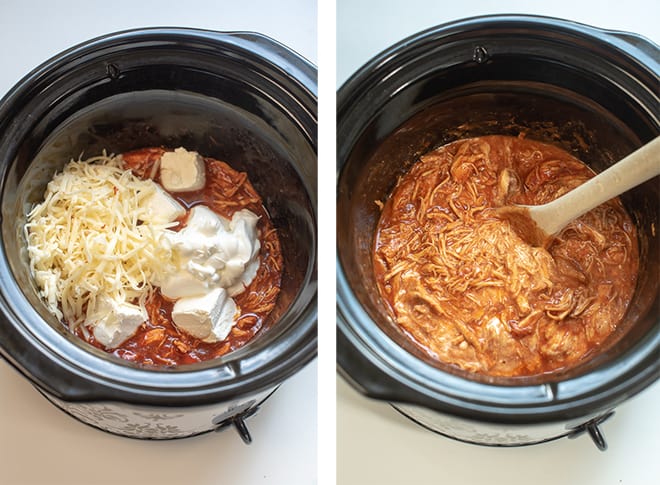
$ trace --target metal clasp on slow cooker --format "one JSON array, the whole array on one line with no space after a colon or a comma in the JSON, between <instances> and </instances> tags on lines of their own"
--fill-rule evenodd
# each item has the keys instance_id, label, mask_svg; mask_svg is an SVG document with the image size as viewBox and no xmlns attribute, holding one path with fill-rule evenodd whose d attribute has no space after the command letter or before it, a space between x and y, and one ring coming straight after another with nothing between
<instances>
[{"instance_id":1,"label":"metal clasp on slow cooker","mask_svg":"<svg viewBox=\"0 0 660 485\"><path fill-rule=\"evenodd\" d=\"M567 436L569 439L573 439L587 432L598 449L602 451L607 450L607 445L604 436L599 427L599 425L606 421L608 419L614 414L614 409L602 415L574 428Z\"/></svg>"},{"instance_id":2,"label":"metal clasp on slow cooker","mask_svg":"<svg viewBox=\"0 0 660 485\"><path fill-rule=\"evenodd\" d=\"M245 423L245 419L256 414L259 408L254 399L247 402L236 406L231 407L224 413L215 417L212 423L216 425L215 431L223 431L232 424L245 444L249 444L253 441L251 435Z\"/></svg>"}]
</instances>

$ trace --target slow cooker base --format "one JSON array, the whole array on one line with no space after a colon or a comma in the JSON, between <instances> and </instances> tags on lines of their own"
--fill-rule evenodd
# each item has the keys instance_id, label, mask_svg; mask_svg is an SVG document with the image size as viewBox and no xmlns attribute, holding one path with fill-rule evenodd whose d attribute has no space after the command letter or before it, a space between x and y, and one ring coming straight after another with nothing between
<instances>
[{"instance_id":1,"label":"slow cooker base","mask_svg":"<svg viewBox=\"0 0 660 485\"><path fill-rule=\"evenodd\" d=\"M254 396L250 396L227 403L219 403L211 406L184 408L160 408L145 406L130 405L126 403L100 402L76 403L64 401L35 386L35 389L57 408L78 421L96 429L121 437L143 440L175 440L194 437L213 431L224 431L232 424L245 444L249 444L253 440L245 423L246 419L255 415L263 404L279 387L265 391Z\"/></svg>"},{"instance_id":2,"label":"slow cooker base","mask_svg":"<svg viewBox=\"0 0 660 485\"><path fill-rule=\"evenodd\" d=\"M573 439L587 433L599 450L604 451L608 448L599 425L614 415L614 410L609 410L578 425L563 423L520 426L521 425L509 426L503 424L483 423L472 422L432 411L399 404L389 403L393 408L402 415L425 429L444 437L465 443L483 446L498 447L516 447L536 445L556 440L565 437ZM447 430L452 430L454 434L450 434Z\"/></svg>"}]
</instances>

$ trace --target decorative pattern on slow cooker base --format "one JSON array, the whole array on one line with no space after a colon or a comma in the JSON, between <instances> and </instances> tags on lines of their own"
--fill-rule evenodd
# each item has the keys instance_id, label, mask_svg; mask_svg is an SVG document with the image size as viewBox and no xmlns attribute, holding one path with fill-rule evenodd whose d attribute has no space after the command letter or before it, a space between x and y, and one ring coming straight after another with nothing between
<instances>
[{"instance_id":1,"label":"decorative pattern on slow cooker base","mask_svg":"<svg viewBox=\"0 0 660 485\"><path fill-rule=\"evenodd\" d=\"M127 437L145 439L166 439L183 438L214 430L217 426L217 418L226 414L233 409L243 409L255 402L260 403L275 389L271 389L266 391L237 400L214 405L185 408L161 408L121 403L102 402L98 403L69 403L43 392L41 393L57 407L84 423L111 433Z\"/></svg>"},{"instance_id":2,"label":"decorative pattern on slow cooker base","mask_svg":"<svg viewBox=\"0 0 660 485\"><path fill-rule=\"evenodd\" d=\"M448 415L418 406L398 404L391 405L403 415L424 427L441 435L461 441L476 444L491 446L520 446L536 444L574 434L576 429L582 424L598 416L593 414L576 421L519 425L513 425L479 422Z\"/></svg>"}]
</instances>

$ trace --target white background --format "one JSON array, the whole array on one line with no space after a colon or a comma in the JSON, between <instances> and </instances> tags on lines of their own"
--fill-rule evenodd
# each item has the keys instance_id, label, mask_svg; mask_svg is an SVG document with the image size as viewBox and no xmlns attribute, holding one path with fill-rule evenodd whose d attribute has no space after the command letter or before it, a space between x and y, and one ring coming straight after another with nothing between
<instances>
[{"instance_id":1,"label":"white background","mask_svg":"<svg viewBox=\"0 0 660 485\"><path fill-rule=\"evenodd\" d=\"M413 424L384 403L366 400L338 377L337 388L337 485L400 484L505 485L650 485L660 483L660 382L618 408L615 416L601 426L610 448L606 453L599 452L587 436L572 440L565 439L537 446L509 449L482 447L460 443L438 436ZM337 0L337 87L370 58L384 49L408 36L426 28L460 18L493 13L525 13L567 18L599 27L640 33L659 43L660 2L648 0L588 1L565 0L539 1L483 0L430 1L416 0Z\"/></svg>"},{"instance_id":2,"label":"white background","mask_svg":"<svg viewBox=\"0 0 660 485\"><path fill-rule=\"evenodd\" d=\"M4 362L0 361L0 485L40 484L46 485L141 484L229 485L274 484L316 484L317 468L316 444L317 440L317 363L312 363L284 384L247 423L253 437L253 444L245 446L233 429L178 441L148 442L112 436L77 422L48 403L20 376ZM78 43L103 34L129 28L152 26L181 26L233 31L244 30L261 32L287 45L311 61L317 64L316 3L310 0L246 1L230 2L212 1L165 1L111 0L106 2L61 0L27 1L0 1L0 99L24 75L50 57Z\"/></svg>"}]
</instances>

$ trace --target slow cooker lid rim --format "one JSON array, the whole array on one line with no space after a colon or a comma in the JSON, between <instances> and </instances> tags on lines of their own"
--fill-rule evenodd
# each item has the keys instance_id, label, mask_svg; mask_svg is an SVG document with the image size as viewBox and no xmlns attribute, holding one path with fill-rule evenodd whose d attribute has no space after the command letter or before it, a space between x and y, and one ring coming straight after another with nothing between
<instances>
[{"instance_id":1,"label":"slow cooker lid rim","mask_svg":"<svg viewBox=\"0 0 660 485\"><path fill-rule=\"evenodd\" d=\"M486 26L501 30L510 25L520 29L525 28L538 38L556 41L547 35L554 31L592 42L596 41L621 55L629 62L634 63L637 67L652 72L657 79L659 67L658 60L637 45L632 44L626 39L631 37L636 39L649 50L660 53L657 46L647 39L632 33L606 30L559 18L530 15L502 15L496 14L467 18L442 24L411 35L405 39L383 50L359 68L343 83L338 92L338 119L345 106L349 107L355 102L354 98L365 90L362 86L373 82L372 78L381 77L380 72L385 71L383 76L387 76L393 63L399 63L401 58L414 57L419 55L418 49L422 52L437 45L440 39L444 42L450 37L478 31ZM539 31L540 26L549 27L550 31ZM499 35L511 35L510 31ZM655 68L647 67L655 64ZM480 37L488 34L481 33Z\"/></svg>"},{"instance_id":2,"label":"slow cooker lid rim","mask_svg":"<svg viewBox=\"0 0 660 485\"><path fill-rule=\"evenodd\" d=\"M161 388L156 381L152 384L109 377L102 373L92 371L76 360L63 360L37 340L26 327L16 327L9 322L6 332L12 331L12 339L18 339L30 350L17 355L10 349L0 349L14 367L39 388L58 398L71 402L97 401L102 400L159 405L198 405L236 396L258 392L280 384L310 362L316 355L316 319L313 311L305 325L297 326L298 334L295 342L279 342L280 350L287 349L286 353L280 352L277 357L243 375L236 377L218 387L218 382L211 379L216 369L210 368L193 371L180 371L178 380L185 381L201 374L208 374L206 381L197 385ZM161 381L168 381L174 374L170 372L160 372ZM156 373L145 369L133 369L144 375ZM6 316L7 310L3 296L1 303ZM272 353L273 347L269 347L264 353ZM239 361L234 367L241 366Z\"/></svg>"},{"instance_id":3,"label":"slow cooker lid rim","mask_svg":"<svg viewBox=\"0 0 660 485\"><path fill-rule=\"evenodd\" d=\"M316 65L300 54L284 44L269 36L255 31L240 30L234 31L218 31L207 29L170 26L158 26L154 27L146 27L123 30L109 33L82 43L74 47L85 47L88 43L118 41L122 39L132 40L137 36L153 37L159 40L164 40L173 35L188 39L194 38L209 44L214 48L219 43L233 46L249 54L256 54L261 60L267 60L269 64L278 67L287 73L316 99L317 95L317 69ZM277 56L279 62L274 62L272 56Z\"/></svg>"},{"instance_id":4,"label":"slow cooker lid rim","mask_svg":"<svg viewBox=\"0 0 660 485\"><path fill-rule=\"evenodd\" d=\"M49 85L51 78L58 78L60 69L67 69L92 59L97 60L103 58L121 46L132 47L169 47L182 50L184 46L174 41L177 37L191 42L197 41L199 45L204 45L213 50L223 47L243 55L252 60L256 67L275 69L293 84L286 89L295 93L295 100L316 120L315 104L317 97L317 70L313 64L289 48L265 35L255 32L220 32L208 30L172 27L154 27L127 30L103 35L81 43L53 56L36 67L16 83L0 101L0 112L9 107L11 101L27 96L35 87ZM3 115L2 119L9 119Z\"/></svg>"},{"instance_id":5,"label":"slow cooker lid rim","mask_svg":"<svg viewBox=\"0 0 660 485\"><path fill-rule=\"evenodd\" d=\"M151 387L147 388L133 387L129 388L111 385L106 381L101 381L102 389L96 391L92 394L78 396L64 395L63 399L70 402L109 401L139 404L171 406L192 405L204 405L254 394L276 387L299 371L316 357L316 338L309 338L295 346L295 351L285 358L270 364L267 368L267 372L252 372L249 380L244 379L231 385L218 388L211 383L205 386L192 389L163 391L162 389Z\"/></svg>"}]
</instances>

